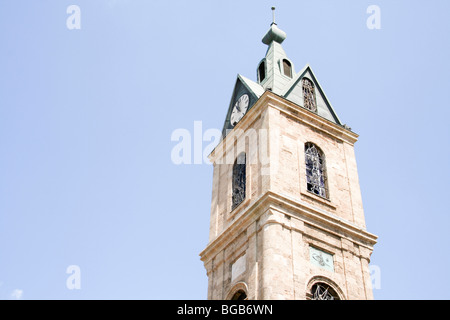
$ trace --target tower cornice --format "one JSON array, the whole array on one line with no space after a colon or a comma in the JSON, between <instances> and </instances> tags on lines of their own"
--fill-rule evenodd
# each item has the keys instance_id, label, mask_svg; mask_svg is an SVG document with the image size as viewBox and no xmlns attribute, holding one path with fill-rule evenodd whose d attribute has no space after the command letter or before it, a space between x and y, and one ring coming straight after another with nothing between
<instances>
[{"instance_id":1,"label":"tower cornice","mask_svg":"<svg viewBox=\"0 0 450 320\"><path fill-rule=\"evenodd\" d=\"M203 262L206 263L215 256L233 240L235 235L250 227L251 223L259 219L260 223L255 231L257 232L267 224L281 224L284 228L293 229L302 233L303 230L294 228L296 226L288 225L282 220L273 215L261 220L261 218L267 211L277 212L285 216L289 216L294 217L318 229L322 229L338 237L351 239L355 243L371 252L374 246L377 242L378 237L362 228L333 214L304 202L289 198L280 194L268 190L265 194L256 201L241 215L222 232L217 237L210 241L205 249L199 254Z\"/></svg>"}]
</instances>

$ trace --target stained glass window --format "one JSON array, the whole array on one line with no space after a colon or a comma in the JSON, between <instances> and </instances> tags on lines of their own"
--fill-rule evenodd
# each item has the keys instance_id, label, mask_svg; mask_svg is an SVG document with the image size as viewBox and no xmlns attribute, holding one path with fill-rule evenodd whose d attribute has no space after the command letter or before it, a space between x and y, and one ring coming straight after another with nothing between
<instances>
[{"instance_id":1,"label":"stained glass window","mask_svg":"<svg viewBox=\"0 0 450 320\"><path fill-rule=\"evenodd\" d=\"M313 285L311 292L312 296L312 300L340 300L340 299L336 292L329 286L323 283L317 283Z\"/></svg>"},{"instance_id":2,"label":"stained glass window","mask_svg":"<svg viewBox=\"0 0 450 320\"><path fill-rule=\"evenodd\" d=\"M303 94L304 102L304 107L314 112L317 112L317 110L315 94L314 86L311 80L307 79L308 78L303 78L302 81Z\"/></svg>"},{"instance_id":3,"label":"stained glass window","mask_svg":"<svg viewBox=\"0 0 450 320\"><path fill-rule=\"evenodd\" d=\"M245 199L246 183L246 157L245 153L241 153L237 158L233 166L232 189L232 211Z\"/></svg>"},{"instance_id":4,"label":"stained glass window","mask_svg":"<svg viewBox=\"0 0 450 320\"><path fill-rule=\"evenodd\" d=\"M324 156L320 149L311 143L305 143L305 156L306 170L307 190L322 197L327 198L327 188L325 160Z\"/></svg>"}]
</instances>

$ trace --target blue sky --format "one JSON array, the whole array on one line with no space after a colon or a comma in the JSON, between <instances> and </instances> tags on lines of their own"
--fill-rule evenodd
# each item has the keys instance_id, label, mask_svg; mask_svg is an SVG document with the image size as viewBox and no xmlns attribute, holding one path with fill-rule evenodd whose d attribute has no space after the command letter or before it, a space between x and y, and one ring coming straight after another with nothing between
<instances>
[{"instance_id":1,"label":"blue sky","mask_svg":"<svg viewBox=\"0 0 450 320\"><path fill-rule=\"evenodd\" d=\"M381 269L381 288L373 291L376 299L449 299L449 204L449 114L448 102L450 62L449 22L450 2L444 1L238 1L50 0L46 1L0 0L0 299L206 299L207 277L198 255L208 242L212 169L209 164L175 165L171 159L171 133L180 127L193 132L195 121L201 121L203 130L222 127L237 73L255 80L257 63L265 56L266 47L261 41L271 22L270 6L277 6L277 23L288 35L283 47L298 71L309 62L341 120L361 136L355 147L368 231L380 236L370 262ZM66 25L67 6L77 4L81 11L81 29L69 30ZM66 268L76 264L81 270L81 290L68 290ZM368 5L380 6L381 30L369 30L366 25Z\"/></svg>"}]
</instances>

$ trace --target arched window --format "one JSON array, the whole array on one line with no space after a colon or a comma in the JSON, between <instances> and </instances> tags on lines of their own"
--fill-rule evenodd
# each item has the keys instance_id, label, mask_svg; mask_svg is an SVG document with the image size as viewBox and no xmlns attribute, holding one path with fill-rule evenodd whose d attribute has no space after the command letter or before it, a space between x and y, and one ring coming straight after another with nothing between
<instances>
[{"instance_id":1,"label":"arched window","mask_svg":"<svg viewBox=\"0 0 450 320\"><path fill-rule=\"evenodd\" d=\"M317 110L315 92L314 83L313 85L312 81L307 78L303 78L302 81L302 86L304 102L304 107L314 112L317 112Z\"/></svg>"},{"instance_id":2,"label":"arched window","mask_svg":"<svg viewBox=\"0 0 450 320\"><path fill-rule=\"evenodd\" d=\"M326 173L325 158L323 152L317 147L312 143L305 143L305 158L306 170L307 190L313 193L322 197L326 198L328 197L327 186L327 178Z\"/></svg>"},{"instance_id":3,"label":"arched window","mask_svg":"<svg viewBox=\"0 0 450 320\"><path fill-rule=\"evenodd\" d=\"M238 282L238 283L234 285L225 298L225 300L247 300L248 298L247 294L248 290L248 286L243 282Z\"/></svg>"},{"instance_id":4,"label":"arched window","mask_svg":"<svg viewBox=\"0 0 450 320\"><path fill-rule=\"evenodd\" d=\"M260 64L258 68L258 75L259 83L260 83L265 79L266 75L265 60L263 60Z\"/></svg>"},{"instance_id":5,"label":"arched window","mask_svg":"<svg viewBox=\"0 0 450 320\"><path fill-rule=\"evenodd\" d=\"M292 78L292 66L290 62L286 59L283 59L282 63L283 65L283 72L285 76Z\"/></svg>"},{"instance_id":6,"label":"arched window","mask_svg":"<svg viewBox=\"0 0 450 320\"><path fill-rule=\"evenodd\" d=\"M237 158L233 166L232 187L232 211L245 199L246 187L246 154L241 152Z\"/></svg>"},{"instance_id":7,"label":"arched window","mask_svg":"<svg viewBox=\"0 0 450 320\"><path fill-rule=\"evenodd\" d=\"M239 290L232 296L231 300L245 300L247 299L247 295L244 290Z\"/></svg>"},{"instance_id":8,"label":"arched window","mask_svg":"<svg viewBox=\"0 0 450 320\"><path fill-rule=\"evenodd\" d=\"M340 300L339 296L333 288L327 284L320 282L313 284L311 291L311 299L314 300Z\"/></svg>"}]
</instances>

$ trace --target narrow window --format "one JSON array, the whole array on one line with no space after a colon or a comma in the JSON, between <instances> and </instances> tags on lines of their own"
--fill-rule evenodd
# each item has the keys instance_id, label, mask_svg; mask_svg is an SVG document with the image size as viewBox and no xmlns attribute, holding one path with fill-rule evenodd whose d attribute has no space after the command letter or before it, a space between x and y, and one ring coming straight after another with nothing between
<instances>
[{"instance_id":1,"label":"narrow window","mask_svg":"<svg viewBox=\"0 0 450 320\"><path fill-rule=\"evenodd\" d=\"M311 143L305 143L305 156L306 170L307 190L313 193L322 197L326 198L328 197L327 186L326 168L325 163L325 159L324 155L321 150Z\"/></svg>"},{"instance_id":2,"label":"narrow window","mask_svg":"<svg viewBox=\"0 0 450 320\"><path fill-rule=\"evenodd\" d=\"M242 203L245 198L246 186L246 153L241 153L237 158L233 166L232 187L232 210L233 210Z\"/></svg>"},{"instance_id":3,"label":"narrow window","mask_svg":"<svg viewBox=\"0 0 450 320\"><path fill-rule=\"evenodd\" d=\"M292 68L291 64L288 60L284 59L283 60L283 71L285 76L292 78Z\"/></svg>"},{"instance_id":4,"label":"narrow window","mask_svg":"<svg viewBox=\"0 0 450 320\"><path fill-rule=\"evenodd\" d=\"M263 60L260 64L258 68L258 76L260 84L263 80L264 80L266 76L265 67L265 60Z\"/></svg>"},{"instance_id":5,"label":"narrow window","mask_svg":"<svg viewBox=\"0 0 450 320\"><path fill-rule=\"evenodd\" d=\"M313 85L312 81L306 78L302 78L302 84L304 103L304 107L314 112L317 112L316 100L315 95L314 85Z\"/></svg>"}]
</instances>

